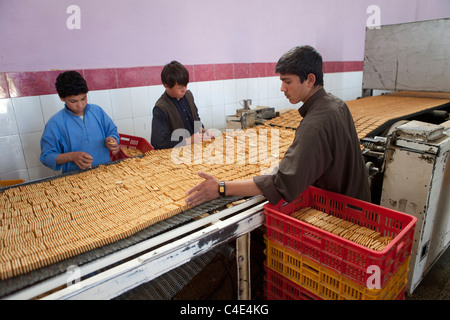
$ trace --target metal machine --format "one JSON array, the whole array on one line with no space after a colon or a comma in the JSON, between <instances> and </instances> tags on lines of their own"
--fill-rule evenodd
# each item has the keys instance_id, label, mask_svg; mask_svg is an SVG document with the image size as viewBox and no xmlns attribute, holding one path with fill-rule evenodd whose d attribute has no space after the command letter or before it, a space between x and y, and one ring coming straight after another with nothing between
<instances>
[{"instance_id":1,"label":"metal machine","mask_svg":"<svg viewBox=\"0 0 450 320\"><path fill-rule=\"evenodd\" d=\"M450 236L450 167L449 163L450 141L449 105L443 109L431 111L402 119L395 119L396 123L390 123L390 128L378 133L381 137L372 136L361 141L366 149L363 153L371 169L372 189L373 200L378 201L380 205L413 215L417 218L414 241L410 263L406 291L411 294L442 253L448 248ZM366 29L365 55L363 77L363 96L371 96L374 89L393 91L402 90L441 93L450 92L450 86L447 69L450 56L448 50L438 50L448 46L450 39L446 36L450 31L450 19L439 19L426 21L384 26L378 29Z\"/></svg>"},{"instance_id":2,"label":"metal machine","mask_svg":"<svg viewBox=\"0 0 450 320\"><path fill-rule=\"evenodd\" d=\"M279 115L274 108L261 106L252 106L250 101L252 100L248 99L243 102L247 102L242 109L237 109L235 115L227 115L226 118L227 129L243 129L250 128L258 124L262 124L266 119L271 119Z\"/></svg>"},{"instance_id":3,"label":"metal machine","mask_svg":"<svg viewBox=\"0 0 450 320\"><path fill-rule=\"evenodd\" d=\"M386 157L381 202L382 206L410 214L417 218L414 241L410 263L410 270L408 275L407 292L412 293L427 272L448 246L450 238L450 167L448 163L450 155L450 120L440 126L418 121L409 121L397 127L389 139L386 149Z\"/></svg>"},{"instance_id":4,"label":"metal machine","mask_svg":"<svg viewBox=\"0 0 450 320\"><path fill-rule=\"evenodd\" d=\"M371 184L372 202L385 207L413 215L418 219L416 224L414 242L409 268L406 292L412 294L416 287L438 259L449 246L450 234L450 161L450 120L437 124L415 120L402 120L395 123L387 132L385 136L375 136L361 139L361 143L365 148L363 152Z\"/></svg>"}]
</instances>

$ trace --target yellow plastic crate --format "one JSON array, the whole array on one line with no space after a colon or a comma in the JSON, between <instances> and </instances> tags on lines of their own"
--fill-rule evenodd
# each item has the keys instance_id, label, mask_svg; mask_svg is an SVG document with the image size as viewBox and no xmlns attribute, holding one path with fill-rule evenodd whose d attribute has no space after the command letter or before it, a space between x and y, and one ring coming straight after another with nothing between
<instances>
[{"instance_id":1,"label":"yellow plastic crate","mask_svg":"<svg viewBox=\"0 0 450 320\"><path fill-rule=\"evenodd\" d=\"M379 289L371 289L347 278L296 253L280 245L273 241L266 239L266 261L267 267L278 273L319 297L326 300L393 300L398 299L406 285L409 262L410 256L384 286Z\"/></svg>"},{"instance_id":2,"label":"yellow plastic crate","mask_svg":"<svg viewBox=\"0 0 450 320\"><path fill-rule=\"evenodd\" d=\"M269 300L326 300L314 294L310 291L304 288L290 280L286 277L271 269L265 264L264 268L266 272L265 280L266 284L265 291L266 299ZM395 300L404 300L405 296L406 284L400 291L400 293Z\"/></svg>"},{"instance_id":3,"label":"yellow plastic crate","mask_svg":"<svg viewBox=\"0 0 450 320\"><path fill-rule=\"evenodd\" d=\"M20 179L16 179L18 180L0 180L0 188L2 188L15 185L17 184L24 183L24 180Z\"/></svg>"}]
</instances>

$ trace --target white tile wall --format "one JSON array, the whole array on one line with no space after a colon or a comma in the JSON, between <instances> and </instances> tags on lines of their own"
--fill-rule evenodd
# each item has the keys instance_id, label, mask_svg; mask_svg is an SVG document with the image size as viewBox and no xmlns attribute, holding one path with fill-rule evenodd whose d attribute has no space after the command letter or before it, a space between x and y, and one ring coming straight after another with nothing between
<instances>
[{"instance_id":1,"label":"white tile wall","mask_svg":"<svg viewBox=\"0 0 450 320\"><path fill-rule=\"evenodd\" d=\"M110 90L101 90L97 91L92 91L88 92L88 102L91 103L96 104L102 107L103 110L107 113L110 118L113 118L113 111L112 107Z\"/></svg>"},{"instance_id":2,"label":"white tile wall","mask_svg":"<svg viewBox=\"0 0 450 320\"><path fill-rule=\"evenodd\" d=\"M21 179L28 181L40 179L58 174L42 165L39 160L40 154L40 138L46 123L50 117L64 106L56 94L40 96L0 99L0 145L3 155L0 159L0 180ZM299 106L291 105L280 90L281 83L278 77L257 78L211 81L191 83L187 86L193 93L202 121L206 128L213 128L222 130L226 128L226 116L234 114L236 110L242 107L240 103L243 99L252 99L252 104L257 105L274 107L277 111L287 108L298 108ZM117 125L120 133L138 136L150 141L152 114L154 104L164 91L163 85L154 86L92 91L88 92L88 102L100 105ZM339 73L325 74L324 79L325 89L345 100L355 99L361 95L362 72Z\"/></svg>"},{"instance_id":3,"label":"white tile wall","mask_svg":"<svg viewBox=\"0 0 450 320\"><path fill-rule=\"evenodd\" d=\"M151 129L152 117L150 116L143 116L139 117L133 118L134 132L133 136L136 136L141 137L145 139L149 142L151 141ZM125 133L120 131L120 127L119 126L119 132L121 133Z\"/></svg>"},{"instance_id":4,"label":"white tile wall","mask_svg":"<svg viewBox=\"0 0 450 320\"><path fill-rule=\"evenodd\" d=\"M132 117L135 118L141 117L150 116L152 108L149 98L149 91L148 87L138 87L134 88L130 88L131 100L132 113Z\"/></svg>"},{"instance_id":5,"label":"white tile wall","mask_svg":"<svg viewBox=\"0 0 450 320\"><path fill-rule=\"evenodd\" d=\"M12 100L10 99L0 99L0 137L2 136L18 134L18 130L17 123L13 107Z\"/></svg>"},{"instance_id":6,"label":"white tile wall","mask_svg":"<svg viewBox=\"0 0 450 320\"><path fill-rule=\"evenodd\" d=\"M224 104L232 104L236 103L237 99L237 81L235 80L223 80L223 88L224 100Z\"/></svg>"},{"instance_id":7,"label":"white tile wall","mask_svg":"<svg viewBox=\"0 0 450 320\"><path fill-rule=\"evenodd\" d=\"M131 119L133 115L132 112L131 97L131 93L130 88L121 88L119 89L114 89L110 90L111 98L111 102L113 114L113 119L119 120L122 119Z\"/></svg>"},{"instance_id":8,"label":"white tile wall","mask_svg":"<svg viewBox=\"0 0 450 320\"><path fill-rule=\"evenodd\" d=\"M0 174L16 171L27 169L24 153L22 147L22 143L19 135L15 134L16 135L9 135L0 137L0 148L2 151L2 155L0 158L0 168L2 168L2 173ZM1 180L7 180L2 178Z\"/></svg>"},{"instance_id":9,"label":"white tile wall","mask_svg":"<svg viewBox=\"0 0 450 320\"><path fill-rule=\"evenodd\" d=\"M152 86L148 87L149 100L150 108L150 115L152 115L152 110L153 106L156 102L161 96L164 92L164 88L162 85L158 85L156 86ZM196 84L189 84L189 88L190 87Z\"/></svg>"},{"instance_id":10,"label":"white tile wall","mask_svg":"<svg viewBox=\"0 0 450 320\"><path fill-rule=\"evenodd\" d=\"M36 96L31 97L27 97L13 98L12 100L16 117L17 125L20 133L27 133L39 131L43 131L45 125L43 115L43 111L47 108L41 108L40 97Z\"/></svg>"},{"instance_id":11,"label":"white tile wall","mask_svg":"<svg viewBox=\"0 0 450 320\"><path fill-rule=\"evenodd\" d=\"M215 81L211 82L211 106L223 106L225 103L224 85L224 81L222 80L218 80L220 81Z\"/></svg>"},{"instance_id":12,"label":"white tile wall","mask_svg":"<svg viewBox=\"0 0 450 320\"><path fill-rule=\"evenodd\" d=\"M41 164L38 156L35 155L40 155L40 140L42 135L42 131L36 131L38 132L25 133L21 135L21 139L23 151L25 158L27 168L41 166Z\"/></svg>"},{"instance_id":13,"label":"white tile wall","mask_svg":"<svg viewBox=\"0 0 450 320\"><path fill-rule=\"evenodd\" d=\"M207 81L203 82L198 82L191 85L188 85L188 87L192 92L194 96L195 102L199 110L200 109L209 108L212 104L213 98L212 100L211 82Z\"/></svg>"},{"instance_id":14,"label":"white tile wall","mask_svg":"<svg viewBox=\"0 0 450 320\"><path fill-rule=\"evenodd\" d=\"M58 95L54 94L52 95L44 95L39 97L43 116L44 124L47 123L50 118L56 113L62 109L64 105ZM21 99L23 98L19 98L17 99Z\"/></svg>"}]
</instances>

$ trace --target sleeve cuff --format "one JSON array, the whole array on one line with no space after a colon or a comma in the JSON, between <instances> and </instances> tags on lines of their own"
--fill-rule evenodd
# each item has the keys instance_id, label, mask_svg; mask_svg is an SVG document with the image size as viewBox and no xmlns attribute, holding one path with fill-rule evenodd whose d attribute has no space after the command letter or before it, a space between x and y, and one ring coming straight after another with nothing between
<instances>
[{"instance_id":1,"label":"sleeve cuff","mask_svg":"<svg viewBox=\"0 0 450 320\"><path fill-rule=\"evenodd\" d=\"M257 176L253 177L253 180L258 187L260 189L264 196L269 202L269 203L274 205L278 203L279 201L283 199L282 195L279 193L275 187L273 178L274 179L275 175L259 175L261 176Z\"/></svg>"},{"instance_id":2,"label":"sleeve cuff","mask_svg":"<svg viewBox=\"0 0 450 320\"><path fill-rule=\"evenodd\" d=\"M59 171L61 169L62 165L57 165L57 158L58 154L54 153L56 154L47 154L41 161L44 165L51 169L55 171Z\"/></svg>"}]
</instances>

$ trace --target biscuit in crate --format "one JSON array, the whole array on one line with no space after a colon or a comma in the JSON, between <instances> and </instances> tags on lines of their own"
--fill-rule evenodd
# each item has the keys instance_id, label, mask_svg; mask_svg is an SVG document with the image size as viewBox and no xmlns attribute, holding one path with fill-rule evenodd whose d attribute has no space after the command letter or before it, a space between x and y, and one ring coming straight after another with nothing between
<instances>
[{"instance_id":1,"label":"biscuit in crate","mask_svg":"<svg viewBox=\"0 0 450 320\"><path fill-rule=\"evenodd\" d=\"M378 232L369 228L361 226L350 221L348 221L309 207L305 207L292 213L292 217L309 224L342 237L348 240L364 246L372 250L381 251L388 245L393 238L389 236L383 236Z\"/></svg>"}]
</instances>

